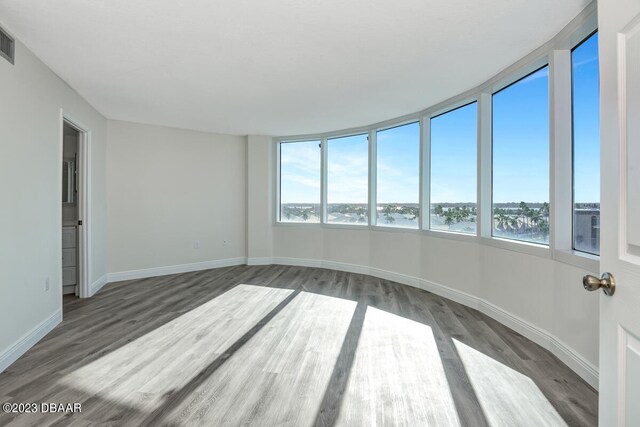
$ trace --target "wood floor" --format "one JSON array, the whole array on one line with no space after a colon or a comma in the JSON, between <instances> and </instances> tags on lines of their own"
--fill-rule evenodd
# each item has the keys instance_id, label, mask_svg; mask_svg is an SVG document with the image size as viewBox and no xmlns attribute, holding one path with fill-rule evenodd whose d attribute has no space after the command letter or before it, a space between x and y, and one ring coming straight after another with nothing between
<instances>
[{"instance_id":1,"label":"wood floor","mask_svg":"<svg viewBox=\"0 0 640 427\"><path fill-rule=\"evenodd\" d=\"M0 376L0 402L82 403L82 413L0 414L0 425L116 425L181 426L254 425L273 426L390 425L541 426L568 425L585 426L597 424L597 393L552 354L481 313L422 290L363 275L313 268L277 266L239 266L110 284L89 300L64 298L64 322Z\"/></svg>"}]
</instances>

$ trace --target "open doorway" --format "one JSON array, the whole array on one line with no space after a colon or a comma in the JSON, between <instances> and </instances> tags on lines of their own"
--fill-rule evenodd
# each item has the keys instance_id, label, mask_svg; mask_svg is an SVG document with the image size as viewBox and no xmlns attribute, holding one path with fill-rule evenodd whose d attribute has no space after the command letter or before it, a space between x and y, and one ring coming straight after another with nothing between
<instances>
[{"instance_id":1,"label":"open doorway","mask_svg":"<svg viewBox=\"0 0 640 427\"><path fill-rule=\"evenodd\" d=\"M88 251L87 224L87 198L88 159L88 133L73 122L63 117L62 122L62 160L61 164L62 184L61 192L62 218L61 230L62 236L62 292L65 298L84 297L89 297Z\"/></svg>"},{"instance_id":2,"label":"open doorway","mask_svg":"<svg viewBox=\"0 0 640 427\"><path fill-rule=\"evenodd\" d=\"M78 158L80 132L65 121L63 125L63 150L62 173L62 273L63 295L78 295L79 269L78 233L79 217Z\"/></svg>"}]
</instances>

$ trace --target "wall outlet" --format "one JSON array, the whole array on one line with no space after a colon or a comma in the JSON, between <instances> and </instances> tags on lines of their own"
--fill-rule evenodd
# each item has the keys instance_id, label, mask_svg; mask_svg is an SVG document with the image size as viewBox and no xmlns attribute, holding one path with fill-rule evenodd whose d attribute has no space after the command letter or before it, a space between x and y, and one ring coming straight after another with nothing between
<instances>
[{"instance_id":1,"label":"wall outlet","mask_svg":"<svg viewBox=\"0 0 640 427\"><path fill-rule=\"evenodd\" d=\"M226 240L225 238L223 241L223 246L227 246L228 242L227 238Z\"/></svg>"},{"instance_id":2,"label":"wall outlet","mask_svg":"<svg viewBox=\"0 0 640 427\"><path fill-rule=\"evenodd\" d=\"M193 240L193 249L200 249L200 242L199 240L195 240L194 242Z\"/></svg>"},{"instance_id":3,"label":"wall outlet","mask_svg":"<svg viewBox=\"0 0 640 427\"><path fill-rule=\"evenodd\" d=\"M45 279L45 287L44 285L45 291L49 291L50 289L50 279L51 278L47 277Z\"/></svg>"}]
</instances>

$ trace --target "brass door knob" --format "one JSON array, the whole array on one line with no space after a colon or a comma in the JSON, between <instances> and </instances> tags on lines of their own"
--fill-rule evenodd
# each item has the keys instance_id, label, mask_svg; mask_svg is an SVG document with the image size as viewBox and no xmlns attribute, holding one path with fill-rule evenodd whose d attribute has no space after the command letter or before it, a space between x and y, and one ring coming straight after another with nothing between
<instances>
[{"instance_id":1,"label":"brass door knob","mask_svg":"<svg viewBox=\"0 0 640 427\"><path fill-rule=\"evenodd\" d=\"M601 288L607 296L612 296L615 292L615 281L613 275L607 272L602 274L602 279L591 275L587 275L583 277L583 284L584 288L588 291L594 291Z\"/></svg>"}]
</instances>

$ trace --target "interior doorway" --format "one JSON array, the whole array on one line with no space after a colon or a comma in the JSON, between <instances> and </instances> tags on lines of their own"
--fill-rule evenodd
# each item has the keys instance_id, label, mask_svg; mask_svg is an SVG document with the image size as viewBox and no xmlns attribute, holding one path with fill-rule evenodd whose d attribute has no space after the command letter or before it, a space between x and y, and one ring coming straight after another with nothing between
<instances>
[{"instance_id":1,"label":"interior doorway","mask_svg":"<svg viewBox=\"0 0 640 427\"><path fill-rule=\"evenodd\" d=\"M80 223L79 210L79 187L78 183L79 155L78 156L80 134L78 130L65 121L63 125L62 187L62 282L64 295L72 294L78 296L78 284L80 277L79 270L78 227Z\"/></svg>"},{"instance_id":2,"label":"interior doorway","mask_svg":"<svg viewBox=\"0 0 640 427\"><path fill-rule=\"evenodd\" d=\"M62 148L61 171L61 214L62 269L61 273L62 293L66 298L73 297L90 297L89 252L90 247L87 224L88 217L89 183L90 172L89 167L89 144L90 140L88 131L76 122L66 117L61 112L61 142Z\"/></svg>"}]
</instances>

